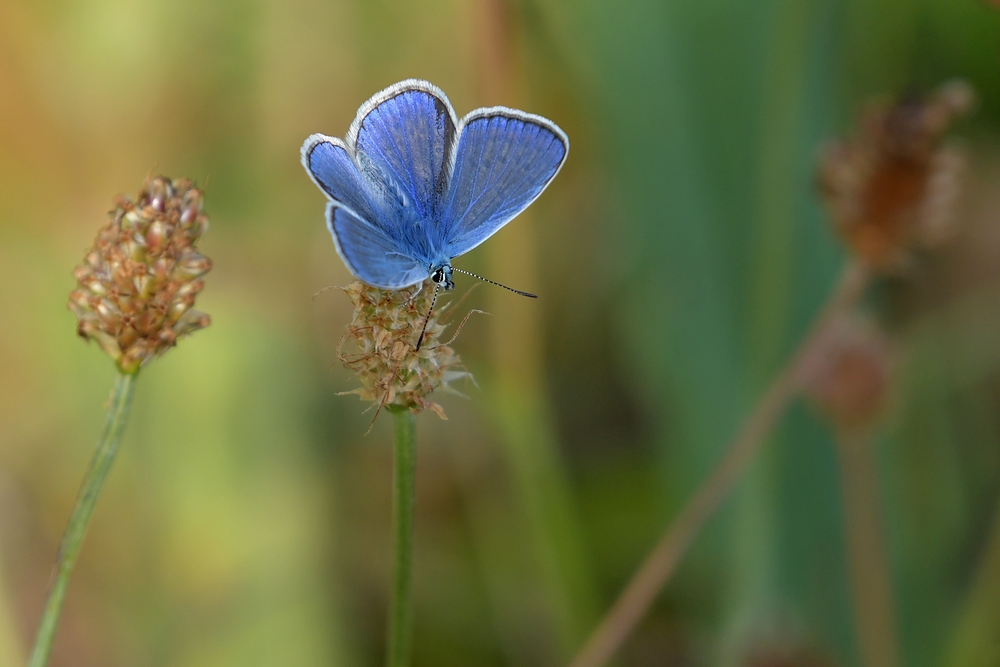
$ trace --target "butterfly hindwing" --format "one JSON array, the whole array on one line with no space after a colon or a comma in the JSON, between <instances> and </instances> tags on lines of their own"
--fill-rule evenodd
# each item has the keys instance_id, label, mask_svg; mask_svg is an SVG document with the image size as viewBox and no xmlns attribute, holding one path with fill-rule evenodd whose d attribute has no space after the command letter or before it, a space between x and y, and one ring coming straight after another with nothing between
<instances>
[{"instance_id":1,"label":"butterfly hindwing","mask_svg":"<svg viewBox=\"0 0 1000 667\"><path fill-rule=\"evenodd\" d=\"M402 252L397 242L377 227L335 201L330 201L327 206L327 225L334 239L337 250L352 274L369 284L379 288L397 289L412 285L425 279L428 272L427 266Z\"/></svg>"},{"instance_id":2,"label":"butterfly hindwing","mask_svg":"<svg viewBox=\"0 0 1000 667\"><path fill-rule=\"evenodd\" d=\"M537 198L561 168L568 151L568 138L556 125L544 118L504 107L475 110L462 121L450 186L442 214L440 227L447 253L451 258L463 254L483 242Z\"/></svg>"}]
</instances>

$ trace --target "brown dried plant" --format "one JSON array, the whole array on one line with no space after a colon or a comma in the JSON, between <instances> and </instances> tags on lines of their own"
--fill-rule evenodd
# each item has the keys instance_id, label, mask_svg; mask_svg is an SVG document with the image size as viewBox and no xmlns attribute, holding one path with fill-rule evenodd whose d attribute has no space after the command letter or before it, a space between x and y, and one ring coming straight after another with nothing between
<instances>
[{"instance_id":1,"label":"brown dried plant","mask_svg":"<svg viewBox=\"0 0 1000 667\"><path fill-rule=\"evenodd\" d=\"M429 280L413 289L397 290L380 289L357 280L343 289L355 307L353 318L338 346L338 359L348 368L356 372L362 386L345 393L354 394L376 406L376 415L383 406L395 406L417 412L427 409L446 420L443 407L427 398L431 393L457 379L472 377L463 368L460 358L450 345L462 327L446 342L441 340L447 326L448 305L438 306L427 321L423 342L419 351L414 348L430 311L435 285ZM353 344L353 350L344 352L344 345Z\"/></svg>"},{"instance_id":2,"label":"brown dried plant","mask_svg":"<svg viewBox=\"0 0 1000 667\"><path fill-rule=\"evenodd\" d=\"M815 355L803 373L806 395L833 425L841 429L867 429L884 417L893 401L893 379L897 355L892 340L875 322L856 314L849 314L831 322L821 342L822 354Z\"/></svg>"},{"instance_id":3,"label":"brown dried plant","mask_svg":"<svg viewBox=\"0 0 1000 667\"><path fill-rule=\"evenodd\" d=\"M877 271L890 273L900 271L910 263L914 251L934 247L950 236L954 229L959 185L965 161L961 152L943 141L946 132L955 119L969 111L975 101L971 87L962 82L951 82L929 95L907 95L892 104L878 103L871 105L862 115L860 126L854 137L827 145L821 156L818 175L819 187L832 216L835 228L853 253Z\"/></svg>"},{"instance_id":4,"label":"brown dried plant","mask_svg":"<svg viewBox=\"0 0 1000 667\"><path fill-rule=\"evenodd\" d=\"M211 269L212 262L196 249L196 243L208 226L208 219L202 210L203 194L189 179L148 178L135 201L119 195L109 223L99 233L83 261L74 271L79 287L71 292L68 306L78 319L77 333L83 338L95 340L124 373L135 373L143 365L175 345L178 338L209 325L210 316L193 309L196 296L205 285L200 278Z\"/></svg>"}]
</instances>

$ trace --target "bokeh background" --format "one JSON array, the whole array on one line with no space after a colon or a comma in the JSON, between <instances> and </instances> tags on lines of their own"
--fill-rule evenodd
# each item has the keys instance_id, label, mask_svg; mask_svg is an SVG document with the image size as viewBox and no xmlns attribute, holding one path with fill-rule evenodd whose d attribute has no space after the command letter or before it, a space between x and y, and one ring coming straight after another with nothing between
<instances>
[{"instance_id":1,"label":"bokeh background","mask_svg":"<svg viewBox=\"0 0 1000 667\"><path fill-rule=\"evenodd\" d=\"M381 664L389 570L390 425L383 414L365 437L371 416L354 396L337 396L355 384L336 362L336 345L351 312L344 294L315 291L350 280L322 223L324 199L299 165L299 145L312 132L344 135L360 102L404 77L428 78L446 91L460 115L478 106L506 104L550 117L568 131L573 147L561 175L531 209L458 265L543 296L532 302L483 285L464 304L493 314L473 317L455 344L477 382L440 399L450 419L418 417L415 666L558 666L568 660L683 502L696 488L819 308L846 259L813 186L822 141L849 133L864 102L962 77L978 91L979 109L953 133L970 158L959 235L896 290L896 336L907 357L876 448L903 665L1000 665L1000 12L979 0L653 0L561 2L554 0L215 0L0 0L0 666L22 665L37 622L58 542L103 419L114 367L96 346L79 341L65 303L80 259L119 193L135 195L148 172L192 177L205 186L212 226L201 247L216 263L198 303L214 323L141 372L132 419L70 587L52 666L365 666ZM796 404L746 478L703 533L653 610L620 653L618 665L860 665L848 579L837 458L829 428L808 405ZM784 646L799 657L777 663Z\"/></svg>"}]
</instances>

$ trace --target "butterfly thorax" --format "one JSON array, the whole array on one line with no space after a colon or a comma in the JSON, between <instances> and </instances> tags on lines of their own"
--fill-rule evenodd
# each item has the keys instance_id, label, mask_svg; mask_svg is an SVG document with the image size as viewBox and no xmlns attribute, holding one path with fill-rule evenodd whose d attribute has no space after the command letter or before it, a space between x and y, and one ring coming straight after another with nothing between
<instances>
[{"instance_id":1,"label":"butterfly thorax","mask_svg":"<svg viewBox=\"0 0 1000 667\"><path fill-rule=\"evenodd\" d=\"M401 247L405 249L407 255L429 266L433 269L447 264L451 258L447 253L439 230L440 224L436 217L413 216L406 222L393 225L384 224L382 226L389 236L394 237Z\"/></svg>"}]
</instances>

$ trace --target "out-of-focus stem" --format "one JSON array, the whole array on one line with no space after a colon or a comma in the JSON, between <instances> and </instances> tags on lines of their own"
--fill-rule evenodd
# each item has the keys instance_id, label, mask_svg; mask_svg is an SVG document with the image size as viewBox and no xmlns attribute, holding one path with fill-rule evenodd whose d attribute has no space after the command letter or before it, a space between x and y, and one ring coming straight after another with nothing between
<instances>
[{"instance_id":1,"label":"out-of-focus stem","mask_svg":"<svg viewBox=\"0 0 1000 667\"><path fill-rule=\"evenodd\" d=\"M633 630L656 598L695 538L735 485L791 401L802 389L804 375L824 342L822 334L828 324L835 316L855 303L868 284L869 274L867 268L857 263L850 263L845 269L831 297L793 356L770 385L747 420L743 424L729 448L709 477L682 509L573 661L570 667L599 667L607 662Z\"/></svg>"},{"instance_id":2,"label":"out-of-focus stem","mask_svg":"<svg viewBox=\"0 0 1000 667\"><path fill-rule=\"evenodd\" d=\"M12 602L6 589L2 571L0 573L0 666L7 667L23 664L23 646L20 641L19 629L15 623L15 619Z\"/></svg>"},{"instance_id":3,"label":"out-of-focus stem","mask_svg":"<svg viewBox=\"0 0 1000 667\"><path fill-rule=\"evenodd\" d=\"M392 590L388 620L386 659L386 667L404 667L408 665L412 630L412 574L415 474L416 466L415 443L415 417L409 409L391 409L394 420L394 465L392 525L394 548Z\"/></svg>"},{"instance_id":4,"label":"out-of-focus stem","mask_svg":"<svg viewBox=\"0 0 1000 667\"><path fill-rule=\"evenodd\" d=\"M876 460L869 430L864 428L839 429L837 436L837 446L840 464L840 477L849 568L854 605L855 624L862 661L868 667L898 667L899 657L887 551L880 508Z\"/></svg>"},{"instance_id":5,"label":"out-of-focus stem","mask_svg":"<svg viewBox=\"0 0 1000 667\"><path fill-rule=\"evenodd\" d=\"M570 655L599 613L593 573L588 557L583 532L560 448L544 377L544 355L538 302L494 289L490 306L495 374L486 383L505 454L532 541L525 545L537 561L546 604L555 628L556 644L545 649L561 661ZM523 67L518 58L519 10L517 4L504 0L481 0L471 4L478 80L482 105L500 104L519 106L523 96ZM515 276L524 290L539 285L536 241L529 209L485 247L494 276Z\"/></svg>"},{"instance_id":6,"label":"out-of-focus stem","mask_svg":"<svg viewBox=\"0 0 1000 667\"><path fill-rule=\"evenodd\" d=\"M119 373L114 385L104 431L85 477L68 525L59 548L55 578L47 598L28 667L43 667L47 664L67 587L78 553L99 494L115 458L129 412L135 379L135 373Z\"/></svg>"}]
</instances>

